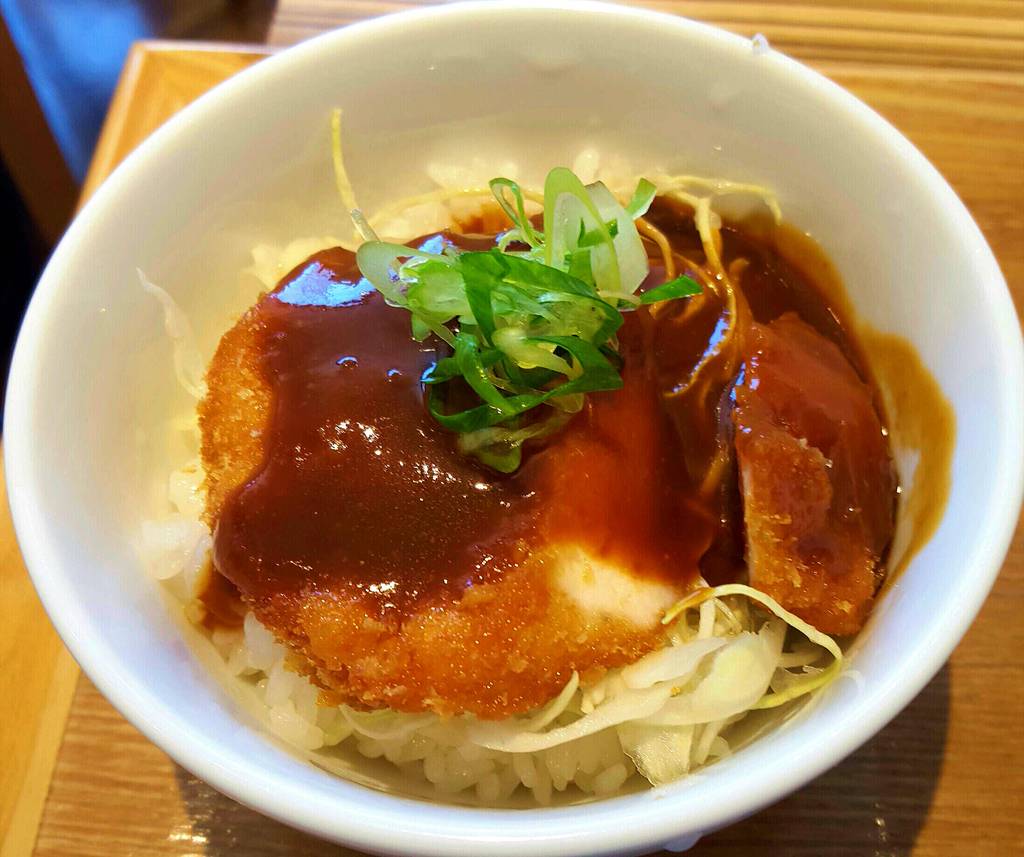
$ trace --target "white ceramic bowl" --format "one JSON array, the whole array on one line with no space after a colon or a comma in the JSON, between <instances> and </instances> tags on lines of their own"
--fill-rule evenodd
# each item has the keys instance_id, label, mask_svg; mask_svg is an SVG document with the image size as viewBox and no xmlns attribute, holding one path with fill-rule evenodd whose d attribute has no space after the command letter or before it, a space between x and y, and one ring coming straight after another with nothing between
<instances>
[{"instance_id":1,"label":"white ceramic bowl","mask_svg":"<svg viewBox=\"0 0 1024 857\"><path fill-rule=\"evenodd\" d=\"M378 852L448 855L637 854L667 845L680 847L781 797L839 761L891 719L938 670L976 614L1002 562L1017 516L1022 488L1022 351L1019 327L1001 273L975 223L946 183L904 137L856 99L808 69L775 53L759 55L745 39L688 21L633 9L583 3L484 2L427 9L351 26L296 47L232 79L169 122L122 165L80 214L52 258L28 311L14 357L4 423L7 479L18 536L40 595L67 645L99 688L141 730L185 767L244 804L323 837ZM258 730L193 652L157 585L145 575L130 545L173 455L164 425L188 404L176 387L158 310L136 285L137 266L170 291L196 323L207 355L238 305L237 276L255 242L340 231L344 218L333 191L325 118L335 104L345 108L350 171L366 207L426 186L427 161L517 163L533 178L589 145L645 163L766 183L777 189L789 221L812 231L839 268L863 320L912 340L955 408L958 425L950 500L936 534L882 601L855 647L853 665L864 681L834 684L810 712L698 775L662 789L577 806L523 811L485 811L412 800L332 777L299 760Z\"/></svg>"}]
</instances>

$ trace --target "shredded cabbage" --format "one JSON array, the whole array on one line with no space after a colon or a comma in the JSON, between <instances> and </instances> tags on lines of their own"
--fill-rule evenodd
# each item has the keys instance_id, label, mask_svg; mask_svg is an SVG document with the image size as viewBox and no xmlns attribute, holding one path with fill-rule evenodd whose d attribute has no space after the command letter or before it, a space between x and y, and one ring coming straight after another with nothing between
<instances>
[{"instance_id":1,"label":"shredded cabbage","mask_svg":"<svg viewBox=\"0 0 1024 857\"><path fill-rule=\"evenodd\" d=\"M704 656L713 652L727 644L727 639L720 637L697 638L687 645L670 646L655 652L635 663L624 667L621 672L621 678L626 687L633 689L647 687L663 681L671 681L678 683L690 675L697 667Z\"/></svg>"},{"instance_id":2,"label":"shredded cabbage","mask_svg":"<svg viewBox=\"0 0 1024 857\"><path fill-rule=\"evenodd\" d=\"M359 208L344 162L342 142L342 112L340 108L335 108L332 112L331 124L332 144L332 157L337 189L346 209L349 213L357 233L366 241L377 240L377 236Z\"/></svg>"},{"instance_id":3,"label":"shredded cabbage","mask_svg":"<svg viewBox=\"0 0 1024 857\"><path fill-rule=\"evenodd\" d=\"M206 387L204 378L205 367L188 318L169 294L163 289L150 282L142 271L137 268L137 273L142 289L155 298L161 306L164 317L164 328L172 343L175 374L180 385L197 401L205 397Z\"/></svg>"},{"instance_id":4,"label":"shredded cabbage","mask_svg":"<svg viewBox=\"0 0 1024 857\"><path fill-rule=\"evenodd\" d=\"M409 715L388 710L368 711L358 711L342 704L339 709L350 728L365 736L379 740L392 740L410 737L416 731L437 721L437 716L433 714Z\"/></svg>"},{"instance_id":5,"label":"shredded cabbage","mask_svg":"<svg viewBox=\"0 0 1024 857\"><path fill-rule=\"evenodd\" d=\"M476 722L467 731L467 737L474 743L490 749L516 753L535 752L563 744L623 723L645 718L661 709L674 692L671 683L663 683L639 690L626 690L610 698L591 713L563 726L557 726L547 732L528 731L514 722L504 721L496 723Z\"/></svg>"},{"instance_id":6,"label":"shredded cabbage","mask_svg":"<svg viewBox=\"0 0 1024 857\"><path fill-rule=\"evenodd\" d=\"M833 639L785 609L769 596L758 590L742 584L727 584L722 586L698 590L669 610L663 620L667 625L685 610L709 598L719 599L733 595L745 596L767 608L776 616L832 655L833 660L825 670L809 672L806 679L795 682L783 692L766 694L753 705L754 709L774 708L829 683L841 673L844 658L842 651Z\"/></svg>"},{"instance_id":7,"label":"shredded cabbage","mask_svg":"<svg viewBox=\"0 0 1024 857\"><path fill-rule=\"evenodd\" d=\"M768 689L780 657L785 630L784 623L770 619L757 634L745 630L735 637L711 659L707 674L688 683L656 713L642 721L651 726L683 726L709 723L751 710Z\"/></svg>"},{"instance_id":8,"label":"shredded cabbage","mask_svg":"<svg viewBox=\"0 0 1024 857\"><path fill-rule=\"evenodd\" d=\"M842 667L842 652L833 640L779 606L774 600L749 586L734 584L719 587L700 587L670 610L663 619L669 631L668 645L582 689L575 674L560 694L532 718L513 718L495 723L465 719L465 739L492 752L529 753L544 751L611 729L642 775L655 785L666 783L713 758L730 752L721 732L753 710L780 706L832 681ZM789 652L782 651L788 627L802 632L809 642ZM813 665L825 655L833 660L825 669Z\"/></svg>"}]
</instances>

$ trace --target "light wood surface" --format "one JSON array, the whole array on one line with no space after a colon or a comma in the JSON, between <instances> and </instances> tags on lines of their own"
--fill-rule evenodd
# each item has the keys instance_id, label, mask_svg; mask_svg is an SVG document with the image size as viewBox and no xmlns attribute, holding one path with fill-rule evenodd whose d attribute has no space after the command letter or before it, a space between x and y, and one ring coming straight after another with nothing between
<instances>
[{"instance_id":1,"label":"light wood surface","mask_svg":"<svg viewBox=\"0 0 1024 857\"><path fill-rule=\"evenodd\" d=\"M0 856L13 857L29 853L34 839L78 674L77 667L50 624L27 575L16 543L7 500L6 484L0 483L0 834Z\"/></svg>"},{"instance_id":2,"label":"light wood surface","mask_svg":"<svg viewBox=\"0 0 1024 857\"><path fill-rule=\"evenodd\" d=\"M914 66L926 68L1020 71L1024 68L1024 13L1018 0L872 0L849 2L842 0L773 0L769 2L743 2L739 0L627 0L627 5L637 5L701 20L748 37L760 31L779 51L812 64L827 61ZM436 0L280 0L267 38L270 44L287 45L340 25L399 10L430 5Z\"/></svg>"},{"instance_id":3,"label":"light wood surface","mask_svg":"<svg viewBox=\"0 0 1024 857\"><path fill-rule=\"evenodd\" d=\"M1024 854L1024 736L1019 723L1024 701L1024 537L1019 528L1005 568L977 622L947 665L912 705L865 747L810 786L746 821L708 837L691 852L696 855L876 855L880 857ZM263 818L229 800L179 768L121 718L84 677L78 683L69 717L67 700L76 673L58 645L23 575L4 506L0 506L1 582L0 683L0 834L7 830L1 857L35 854L44 856L243 855L254 857L352 855ZM761 31L780 49L806 61L871 104L912 139L952 183L982 227L1007 276L1019 313L1024 303L1024 76L1024 5L996 0L978 2L744 3L739 2L646 3L724 26L748 36ZM149 44L135 48L127 66L89 176L90 189L148 132L211 84L256 60L258 55ZM358 19L417 4L356 0L280 1L270 40L279 45Z\"/></svg>"},{"instance_id":4,"label":"light wood surface","mask_svg":"<svg viewBox=\"0 0 1024 857\"><path fill-rule=\"evenodd\" d=\"M18 857L31 853L79 673L78 668L52 628L30 582L17 546L7 500L6 485L0 482L0 665L0 811L0 857ZM174 113L219 82L266 55L268 50L197 44L185 49L176 43L152 41L135 44L128 56L82 191L81 205L129 152ZM74 847L62 853L77 854Z\"/></svg>"}]
</instances>

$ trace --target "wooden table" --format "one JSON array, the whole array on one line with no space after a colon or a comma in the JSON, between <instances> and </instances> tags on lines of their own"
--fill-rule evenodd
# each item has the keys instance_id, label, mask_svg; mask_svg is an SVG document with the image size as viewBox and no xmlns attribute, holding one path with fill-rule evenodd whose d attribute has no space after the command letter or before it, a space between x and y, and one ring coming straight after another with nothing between
<instances>
[{"instance_id":1,"label":"wooden table","mask_svg":"<svg viewBox=\"0 0 1024 857\"><path fill-rule=\"evenodd\" d=\"M943 670L904 712L863 749L799 792L748 820L704 839L691 854L915 857L1024 854L1024 621L1024 535L1019 528L1006 565L978 620ZM24 572L0 487L0 816L0 857L115 857L169 855L353 855L276 824L232 802L174 764L115 712L79 672L48 623ZM761 31L777 48L812 65L857 94L901 128L944 173L973 212L1001 262L1020 314L1024 296L1024 5L1006 0L895 0L891 3L699 2L664 0L645 5L712 22L748 36ZM222 79L260 59L266 50L143 42L129 56L82 198L86 197L127 152L172 113ZM328 28L419 3L374 0L281 0L269 38L273 44L287 44Z\"/></svg>"}]
</instances>

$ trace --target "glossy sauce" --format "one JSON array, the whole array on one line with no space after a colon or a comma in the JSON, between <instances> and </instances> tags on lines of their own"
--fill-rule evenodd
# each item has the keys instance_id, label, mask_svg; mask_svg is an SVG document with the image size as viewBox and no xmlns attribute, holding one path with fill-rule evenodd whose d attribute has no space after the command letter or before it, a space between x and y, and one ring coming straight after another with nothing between
<instances>
[{"instance_id":1,"label":"glossy sauce","mask_svg":"<svg viewBox=\"0 0 1024 857\"><path fill-rule=\"evenodd\" d=\"M721 257L745 299L754 327L767 325L792 313L838 347L860 378L874 391L874 404L883 428L887 424L883 403L856 335L854 316L846 302L840 281L817 245L793 229L764 220L749 220L742 223L723 223ZM743 381L744 362L728 371L714 372L703 390L690 391L678 398L666 398L666 407L687 442L688 469L694 481L704 474L714 453L723 446L728 450L726 472L719 484L715 505L716 525L712 542L700 565L703 576L714 585L742 578L746 571L743 509L734 457L731 416L735 403L735 384ZM706 288L696 307L674 305L661 317L655 346L665 391L685 378L721 336L727 316L723 302ZM690 212L659 197L646 217L668 237L683 270L705 263L703 249ZM874 507L863 510L870 519L889 521L883 537L883 547L888 540L896 494L893 490L874 494ZM810 362L790 368L802 376L800 384L814 391L819 367ZM657 256L652 253L652 279L657 283L663 275ZM736 346L745 361L749 360L755 341ZM830 391L824 390L807 404L826 399ZM681 317L682 324L673 324L673 317ZM895 478L886 478L895 489ZM873 437L863 441L873 445Z\"/></svg>"},{"instance_id":2,"label":"glossy sauce","mask_svg":"<svg viewBox=\"0 0 1024 857\"><path fill-rule=\"evenodd\" d=\"M885 587L895 581L917 553L927 544L943 517L950 489L952 460L957 431L955 411L937 381L925 365L913 344L901 336L877 330L858 317L848 300L841 278L829 259L809 237L792 229L774 229L774 242L781 258L800 261L801 268L843 324L856 331L856 339L848 342L856 350L848 355L861 374L872 382L877 395L876 408L887 417L887 434L900 478L897 501L896 526L889 552Z\"/></svg>"},{"instance_id":3,"label":"glossy sauce","mask_svg":"<svg viewBox=\"0 0 1024 857\"><path fill-rule=\"evenodd\" d=\"M295 271L258 304L262 373L272 392L273 407L262 469L227 503L216 532L216 566L247 595L334 587L339 577L382 609L399 605L441 585L465 586L484 573L497 573L533 522L534 506L514 483L495 479L470 459L456 453L450 438L425 411L420 376L439 359L438 343L416 343L411 339L408 313L390 308L358 273L353 254L339 248L321 252ZM458 569L458 579L445 577L446 569Z\"/></svg>"},{"instance_id":4,"label":"glossy sauce","mask_svg":"<svg viewBox=\"0 0 1024 857\"><path fill-rule=\"evenodd\" d=\"M701 573L714 583L737 578L743 571L743 522L735 467L730 457L712 492L700 490L717 451L729 448L735 370L677 395L687 377L723 336L723 306L713 293L628 314L618 339L625 362L623 390L589 395L584 410L546 444L527 447L523 466L512 476L499 475L457 452L454 436L440 428L425 409L420 377L446 351L442 342L413 342L407 312L390 308L359 275L353 254L339 248L318 253L290 274L256 306L262 376L271 392L272 410L264 441L264 462L226 502L215 533L215 564L251 600L275 593L331 592L362 599L371 615L399 614L443 601L558 543L577 544L641 577L685 583ZM726 225L722 230L724 263L747 260L739 280L755 320L764 323L792 311L837 345L867 382L872 380L840 306L827 299L812 277L786 260L778 250L778 234ZM681 255L700 265L704 260L690 214L658 199L649 215ZM442 234L419 241L435 253L443 240L471 250L493 246L494 238ZM652 251L651 286L663 279L658 256Z\"/></svg>"},{"instance_id":5,"label":"glossy sauce","mask_svg":"<svg viewBox=\"0 0 1024 857\"><path fill-rule=\"evenodd\" d=\"M273 402L262 467L227 501L215 532L216 567L247 596L320 591L358 595L375 615L406 612L494 578L529 554L566 542L583 546L594 556L619 561L639 576L688 580L710 540L709 512L690 519L677 436L660 403L654 368L645 355L643 318L638 313L623 326L619 343L627 358L623 391L590 397L583 411L547 445L529 452L523 466L512 477L496 473L457 451L455 439L430 417L424 402L420 376L446 352L440 341L413 342L407 312L390 308L358 273L353 254L339 248L318 253L291 274L256 306L261 370ZM436 253L442 240L469 249L493 246L493 240L445 235L421 241Z\"/></svg>"},{"instance_id":6,"label":"glossy sauce","mask_svg":"<svg viewBox=\"0 0 1024 857\"><path fill-rule=\"evenodd\" d=\"M844 354L875 393L875 408L882 416L899 483L896 492L896 528L888 551L885 585L892 584L931 537L943 517L950 488L952 459L956 436L956 416L951 404L911 342L901 336L876 330L859 317L848 299L840 274L819 246L807 235L789 227L760 222L744 223L742 231L752 240L769 248L771 254L798 275L815 298L796 308L805 321L815 318L815 305L824 308L834 321L820 318L811 324L839 345Z\"/></svg>"}]
</instances>

